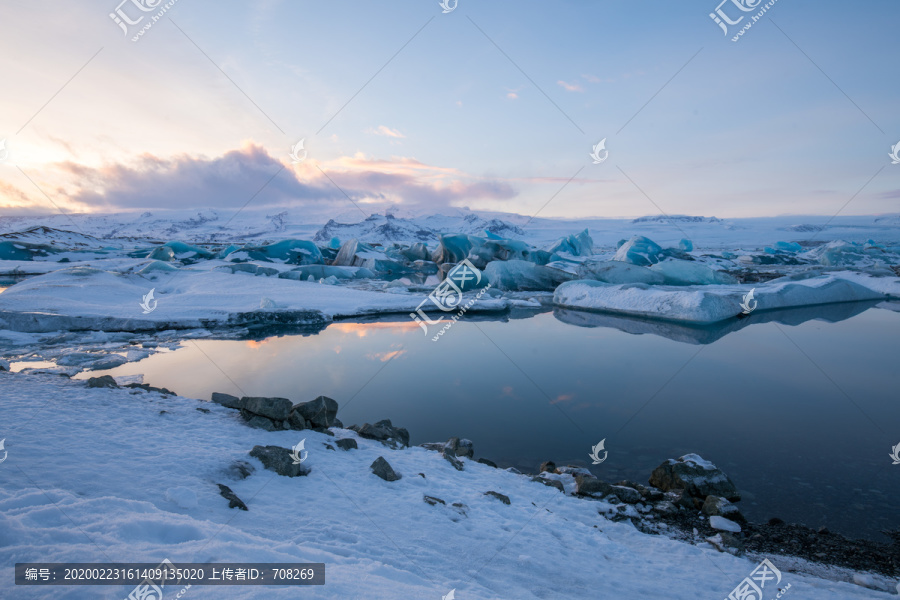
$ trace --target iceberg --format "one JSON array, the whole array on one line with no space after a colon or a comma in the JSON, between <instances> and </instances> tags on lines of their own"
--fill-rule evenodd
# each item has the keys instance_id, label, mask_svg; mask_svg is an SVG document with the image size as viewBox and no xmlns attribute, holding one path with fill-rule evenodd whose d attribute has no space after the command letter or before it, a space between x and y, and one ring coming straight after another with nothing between
<instances>
[{"instance_id":1,"label":"iceberg","mask_svg":"<svg viewBox=\"0 0 900 600\"><path fill-rule=\"evenodd\" d=\"M484 274L492 287L502 290L511 291L551 291L561 283L574 279L574 275L561 270L535 264L530 262L519 260L512 260L508 261L491 261L484 270Z\"/></svg>"},{"instance_id":2,"label":"iceberg","mask_svg":"<svg viewBox=\"0 0 900 600\"><path fill-rule=\"evenodd\" d=\"M249 259L270 262L278 262L297 265L324 264L324 258L318 247L312 242L304 240L289 239L263 246L246 246L237 254L245 254Z\"/></svg>"},{"instance_id":3,"label":"iceberg","mask_svg":"<svg viewBox=\"0 0 900 600\"><path fill-rule=\"evenodd\" d=\"M619 247L613 260L630 263L641 266L647 266L659 262L659 256L662 251L660 246L648 238L636 235L623 243Z\"/></svg>"},{"instance_id":4,"label":"iceberg","mask_svg":"<svg viewBox=\"0 0 900 600\"><path fill-rule=\"evenodd\" d=\"M685 252L693 252L693 244L691 240L685 238L680 240L679 245L679 249Z\"/></svg>"},{"instance_id":5,"label":"iceberg","mask_svg":"<svg viewBox=\"0 0 900 600\"><path fill-rule=\"evenodd\" d=\"M745 294L751 290L746 286L734 285L703 288L652 287L646 284L610 284L589 280L577 280L564 283L555 290L553 301L559 307L602 311L651 318L694 323L714 323L735 317L743 312L741 303ZM756 312L833 303L884 299L888 296L881 290L867 287L858 282L832 275L826 275L795 282L770 283L754 288L754 297L757 302Z\"/></svg>"},{"instance_id":6,"label":"iceberg","mask_svg":"<svg viewBox=\"0 0 900 600\"><path fill-rule=\"evenodd\" d=\"M368 269L360 267L330 266L317 265L308 265L282 272L278 276L279 278L297 280L308 280L309 276L316 280L331 277L338 279L355 279L374 278L375 274Z\"/></svg>"},{"instance_id":7,"label":"iceberg","mask_svg":"<svg viewBox=\"0 0 900 600\"><path fill-rule=\"evenodd\" d=\"M51 253L56 253L58 250L49 246L41 244L34 244L22 242L4 241L0 241L0 260L11 260L30 261L36 257L42 257L47 256Z\"/></svg>"},{"instance_id":8,"label":"iceberg","mask_svg":"<svg viewBox=\"0 0 900 600\"><path fill-rule=\"evenodd\" d=\"M575 256L589 256L593 254L593 241L589 234L588 229L584 229L581 233L567 236L557 241L549 250L550 253L556 253L563 252Z\"/></svg>"},{"instance_id":9,"label":"iceberg","mask_svg":"<svg viewBox=\"0 0 900 600\"><path fill-rule=\"evenodd\" d=\"M648 268L619 261L608 261L588 260L577 267L577 274L579 278L599 281L616 284L631 283L662 284L665 280L665 276Z\"/></svg>"},{"instance_id":10,"label":"iceberg","mask_svg":"<svg viewBox=\"0 0 900 600\"><path fill-rule=\"evenodd\" d=\"M649 267L648 270L661 274L666 285L696 285L729 284L737 283L736 279L729 274L714 270L700 263L677 260L664 260Z\"/></svg>"},{"instance_id":11,"label":"iceberg","mask_svg":"<svg viewBox=\"0 0 900 600\"><path fill-rule=\"evenodd\" d=\"M432 254L431 258L434 263L441 264L446 262L453 263L457 263L467 258L469 254L476 242L482 242L477 237L461 234L453 234L449 235L441 235L438 246Z\"/></svg>"}]
</instances>

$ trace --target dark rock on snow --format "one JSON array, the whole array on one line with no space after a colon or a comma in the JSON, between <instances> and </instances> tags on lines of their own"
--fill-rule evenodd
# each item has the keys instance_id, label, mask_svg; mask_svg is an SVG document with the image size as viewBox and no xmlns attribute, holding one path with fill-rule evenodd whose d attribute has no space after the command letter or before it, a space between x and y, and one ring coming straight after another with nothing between
<instances>
[{"instance_id":1,"label":"dark rock on snow","mask_svg":"<svg viewBox=\"0 0 900 600\"><path fill-rule=\"evenodd\" d=\"M484 493L484 495L490 496L495 498L499 500L504 504L509 505L511 504L509 497L503 494L493 491L489 491Z\"/></svg>"},{"instance_id":2,"label":"dark rock on snow","mask_svg":"<svg viewBox=\"0 0 900 600\"><path fill-rule=\"evenodd\" d=\"M372 464L370 468L375 475L389 482L395 481L401 479L401 475L396 473L387 461L382 457L378 457Z\"/></svg>"},{"instance_id":3,"label":"dark rock on snow","mask_svg":"<svg viewBox=\"0 0 900 600\"><path fill-rule=\"evenodd\" d=\"M87 383L87 387L92 388L115 388L119 387L115 380L112 376L108 375L104 375L100 377L92 377L88 379Z\"/></svg>"},{"instance_id":4,"label":"dark rock on snow","mask_svg":"<svg viewBox=\"0 0 900 600\"><path fill-rule=\"evenodd\" d=\"M245 511L249 511L246 505L228 486L221 484L217 484L219 488L221 496L229 501L229 508L238 508Z\"/></svg>"},{"instance_id":5,"label":"dark rock on snow","mask_svg":"<svg viewBox=\"0 0 900 600\"><path fill-rule=\"evenodd\" d=\"M338 447L346 451L352 449L358 449L358 445L355 439L347 438L346 439L342 439L335 442Z\"/></svg>"},{"instance_id":6,"label":"dark rock on snow","mask_svg":"<svg viewBox=\"0 0 900 600\"><path fill-rule=\"evenodd\" d=\"M733 482L719 469L712 464L695 454L688 454L676 460L670 459L663 463L652 472L650 479L650 484L664 491L683 489L692 497L703 500L709 495L716 495L731 501L740 501L740 496Z\"/></svg>"},{"instance_id":7,"label":"dark rock on snow","mask_svg":"<svg viewBox=\"0 0 900 600\"><path fill-rule=\"evenodd\" d=\"M276 446L261 446L257 445L250 451L250 455L259 459L263 464L266 469L274 471L280 475L289 477L306 476L311 470L302 464L292 464L294 463L291 453L288 449Z\"/></svg>"}]
</instances>

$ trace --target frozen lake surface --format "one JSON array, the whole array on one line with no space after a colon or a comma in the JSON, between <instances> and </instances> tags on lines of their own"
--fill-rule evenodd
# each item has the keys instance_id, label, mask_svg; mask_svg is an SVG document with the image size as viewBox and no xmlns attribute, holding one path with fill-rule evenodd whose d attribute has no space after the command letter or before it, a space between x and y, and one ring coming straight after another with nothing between
<instances>
[{"instance_id":1,"label":"frozen lake surface","mask_svg":"<svg viewBox=\"0 0 900 600\"><path fill-rule=\"evenodd\" d=\"M613 482L626 478L645 484L653 468L668 458L696 452L719 466L734 480L744 497L739 506L752 522L776 517L857 537L885 540L878 531L896 526L900 479L888 456L900 429L900 406L896 401L900 378L896 365L900 341L900 314L864 302L752 315L714 328L696 328L589 313L559 310L504 321L464 318L435 343L410 319L334 323L316 335L285 335L256 340L188 340L182 348L89 376L143 374L145 383L166 387L184 396L208 399L213 391L252 396L281 396L299 403L323 394L338 400L344 426L388 418L410 432L412 445L464 436L474 441L476 454L530 473L544 460L589 467L598 477ZM603 438L609 455L601 465L591 465L587 453Z\"/></svg>"}]
</instances>

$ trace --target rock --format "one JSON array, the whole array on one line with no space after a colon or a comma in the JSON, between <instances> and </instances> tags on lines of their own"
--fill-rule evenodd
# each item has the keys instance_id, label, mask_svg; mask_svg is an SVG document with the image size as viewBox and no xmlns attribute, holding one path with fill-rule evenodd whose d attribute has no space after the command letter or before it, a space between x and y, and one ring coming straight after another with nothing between
<instances>
[{"instance_id":1,"label":"rock","mask_svg":"<svg viewBox=\"0 0 900 600\"><path fill-rule=\"evenodd\" d=\"M339 428L344 428L343 422L338 419L339 418L334 418L332 427Z\"/></svg>"},{"instance_id":2,"label":"rock","mask_svg":"<svg viewBox=\"0 0 900 600\"><path fill-rule=\"evenodd\" d=\"M174 392L166 388L153 387L148 384L142 383L131 383L121 387L136 389L140 389L149 392L154 392L165 395L176 395Z\"/></svg>"},{"instance_id":3,"label":"rock","mask_svg":"<svg viewBox=\"0 0 900 600\"><path fill-rule=\"evenodd\" d=\"M556 464L552 461L546 461L540 465L539 473L545 472L556 473Z\"/></svg>"},{"instance_id":4,"label":"rock","mask_svg":"<svg viewBox=\"0 0 900 600\"><path fill-rule=\"evenodd\" d=\"M355 439L349 438L344 438L346 439L337 440L336 445L343 450L347 451L351 449L358 449L358 445Z\"/></svg>"},{"instance_id":5,"label":"rock","mask_svg":"<svg viewBox=\"0 0 900 600\"><path fill-rule=\"evenodd\" d=\"M556 472L560 474L568 474L573 476L596 477L586 468L570 465L562 467L557 467Z\"/></svg>"},{"instance_id":6,"label":"rock","mask_svg":"<svg viewBox=\"0 0 900 600\"><path fill-rule=\"evenodd\" d=\"M305 420L303 416L299 413L292 410L290 415L287 421L289 429L296 430L303 430L311 427L310 423Z\"/></svg>"},{"instance_id":7,"label":"rock","mask_svg":"<svg viewBox=\"0 0 900 600\"><path fill-rule=\"evenodd\" d=\"M310 423L313 428L325 428L332 427L335 423L336 415L338 411L338 403L334 400L325 396L320 396L311 401L297 404L292 407L292 411L297 413Z\"/></svg>"},{"instance_id":8,"label":"rock","mask_svg":"<svg viewBox=\"0 0 900 600\"><path fill-rule=\"evenodd\" d=\"M279 429L273 422L273 421L265 417L258 415L250 415L250 418L246 420L248 426L255 428L259 428L268 431L275 431Z\"/></svg>"},{"instance_id":9,"label":"rock","mask_svg":"<svg viewBox=\"0 0 900 600\"><path fill-rule=\"evenodd\" d=\"M255 471L255 468L248 462L241 460L237 460L230 465L227 472L232 478L241 480L246 478Z\"/></svg>"},{"instance_id":10,"label":"rock","mask_svg":"<svg viewBox=\"0 0 900 600\"><path fill-rule=\"evenodd\" d=\"M214 392L211 397L211 401L231 409L238 409L242 408L241 401L238 397L222 393Z\"/></svg>"},{"instance_id":11,"label":"rock","mask_svg":"<svg viewBox=\"0 0 900 600\"><path fill-rule=\"evenodd\" d=\"M100 377L90 377L87 382L87 387L92 388L117 388L119 387L114 378L109 375L104 375Z\"/></svg>"},{"instance_id":12,"label":"rock","mask_svg":"<svg viewBox=\"0 0 900 600\"><path fill-rule=\"evenodd\" d=\"M623 502L629 504L636 504L642 500L641 493L632 488L623 486L613 485L611 488L612 493Z\"/></svg>"},{"instance_id":13,"label":"rock","mask_svg":"<svg viewBox=\"0 0 900 600\"><path fill-rule=\"evenodd\" d=\"M275 421L283 421L288 419L290 415L292 406L291 401L285 398L251 397L244 397L240 399L241 408L252 413L266 417Z\"/></svg>"},{"instance_id":14,"label":"rock","mask_svg":"<svg viewBox=\"0 0 900 600\"><path fill-rule=\"evenodd\" d=\"M370 468L375 475L389 482L395 481L401 479L401 475L397 474L383 457L378 457L372 464Z\"/></svg>"},{"instance_id":15,"label":"rock","mask_svg":"<svg viewBox=\"0 0 900 600\"><path fill-rule=\"evenodd\" d=\"M11 369L10 363L6 360L0 359L0 372L9 372Z\"/></svg>"},{"instance_id":16,"label":"rock","mask_svg":"<svg viewBox=\"0 0 900 600\"><path fill-rule=\"evenodd\" d=\"M210 410L205 408L199 407L198 406L195 410L199 411L206 414L210 413Z\"/></svg>"},{"instance_id":17,"label":"rock","mask_svg":"<svg viewBox=\"0 0 900 600\"><path fill-rule=\"evenodd\" d=\"M238 508L245 511L249 511L244 502L227 486L221 484L217 484L219 488L221 496L229 501L229 508Z\"/></svg>"},{"instance_id":18,"label":"rock","mask_svg":"<svg viewBox=\"0 0 900 600\"><path fill-rule=\"evenodd\" d=\"M450 450L445 450L442 454L443 458L447 461L458 471L464 471L464 466L462 462L456 458Z\"/></svg>"},{"instance_id":19,"label":"rock","mask_svg":"<svg viewBox=\"0 0 900 600\"><path fill-rule=\"evenodd\" d=\"M455 437L451 439L446 443L445 450L452 450L454 456L461 457L473 458L474 454L474 450L473 441L466 439L460 439Z\"/></svg>"},{"instance_id":20,"label":"rock","mask_svg":"<svg viewBox=\"0 0 900 600\"><path fill-rule=\"evenodd\" d=\"M650 484L664 491L679 489L685 490L691 497L703 500L709 495L719 496L732 501L740 501L740 495L732 481L719 468L695 454L688 454L676 460L670 459L663 463L652 472L650 479Z\"/></svg>"},{"instance_id":21,"label":"rock","mask_svg":"<svg viewBox=\"0 0 900 600\"><path fill-rule=\"evenodd\" d=\"M445 501L439 498L434 497L426 495L423 498L424 502L432 506L439 504L446 505Z\"/></svg>"},{"instance_id":22,"label":"rock","mask_svg":"<svg viewBox=\"0 0 900 600\"><path fill-rule=\"evenodd\" d=\"M250 451L250 455L259 459L263 464L266 469L274 471L280 475L290 477L305 476L309 474L310 469L302 464L293 464L294 462L290 450L276 446L261 446L257 445Z\"/></svg>"},{"instance_id":23,"label":"rock","mask_svg":"<svg viewBox=\"0 0 900 600\"><path fill-rule=\"evenodd\" d=\"M722 516L735 521L742 522L746 522L746 520L737 507L726 499L721 497L711 495L706 497L705 501L701 508L702 512L711 516Z\"/></svg>"},{"instance_id":24,"label":"rock","mask_svg":"<svg viewBox=\"0 0 900 600\"><path fill-rule=\"evenodd\" d=\"M678 509L672 502L665 500L658 502L653 506L653 510L661 514L667 515L676 513Z\"/></svg>"},{"instance_id":25,"label":"rock","mask_svg":"<svg viewBox=\"0 0 900 600\"><path fill-rule=\"evenodd\" d=\"M488 459L484 458L480 458L475 462L482 464L495 468L498 468L498 465L492 461Z\"/></svg>"},{"instance_id":26,"label":"rock","mask_svg":"<svg viewBox=\"0 0 900 600\"><path fill-rule=\"evenodd\" d=\"M677 490L664 493L664 498L672 503L676 506L690 510L700 509L700 503L699 499L695 499L693 498L683 490Z\"/></svg>"},{"instance_id":27,"label":"rock","mask_svg":"<svg viewBox=\"0 0 900 600\"><path fill-rule=\"evenodd\" d=\"M354 430L362 437L378 441L392 448L396 449L398 445L408 448L409 442L409 434L406 429L393 427L391 420L380 420L373 425L366 423L357 429L349 428Z\"/></svg>"},{"instance_id":28,"label":"rock","mask_svg":"<svg viewBox=\"0 0 900 600\"><path fill-rule=\"evenodd\" d=\"M741 528L740 524L721 516L711 516L709 520L710 525L713 529L730 532L737 533L741 532Z\"/></svg>"},{"instance_id":29,"label":"rock","mask_svg":"<svg viewBox=\"0 0 900 600\"><path fill-rule=\"evenodd\" d=\"M576 495L602 498L612 493L612 486L605 482L592 476L591 477L581 476L576 476Z\"/></svg>"},{"instance_id":30,"label":"rock","mask_svg":"<svg viewBox=\"0 0 900 600\"><path fill-rule=\"evenodd\" d=\"M495 498L499 500L503 503L507 505L511 504L509 497L503 494L493 491L489 491L484 493L484 495L490 496Z\"/></svg>"},{"instance_id":31,"label":"rock","mask_svg":"<svg viewBox=\"0 0 900 600\"><path fill-rule=\"evenodd\" d=\"M564 487L561 481L556 480L552 479L547 479L537 476L531 478L531 480L534 481L539 482L547 486L555 488L564 493L565 491Z\"/></svg>"}]
</instances>

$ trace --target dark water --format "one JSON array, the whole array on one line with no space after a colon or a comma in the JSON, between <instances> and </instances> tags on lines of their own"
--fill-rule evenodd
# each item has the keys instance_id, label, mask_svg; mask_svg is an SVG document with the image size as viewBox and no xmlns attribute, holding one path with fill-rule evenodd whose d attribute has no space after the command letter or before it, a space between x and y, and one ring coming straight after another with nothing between
<instances>
[{"instance_id":1,"label":"dark water","mask_svg":"<svg viewBox=\"0 0 900 600\"><path fill-rule=\"evenodd\" d=\"M323 394L337 399L345 426L388 418L409 430L414 444L457 436L473 439L477 455L533 473L542 460L585 466L609 482L627 478L645 484L652 470L667 458L694 452L715 463L733 479L745 497L739 506L752 521L777 517L858 537L881 539L880 529L899 527L900 465L891 465L890 448L900 442L900 313L862 304L845 304L779 313L757 313L722 327L701 329L565 310L505 321L460 321L435 343L410 321L334 324L316 335L272 337L259 341L188 341L184 348L110 371L114 375L143 373L148 384L170 388L185 396L208 399L212 392L287 397L299 403ZM588 452L604 438L609 459L591 467Z\"/></svg>"}]
</instances>

